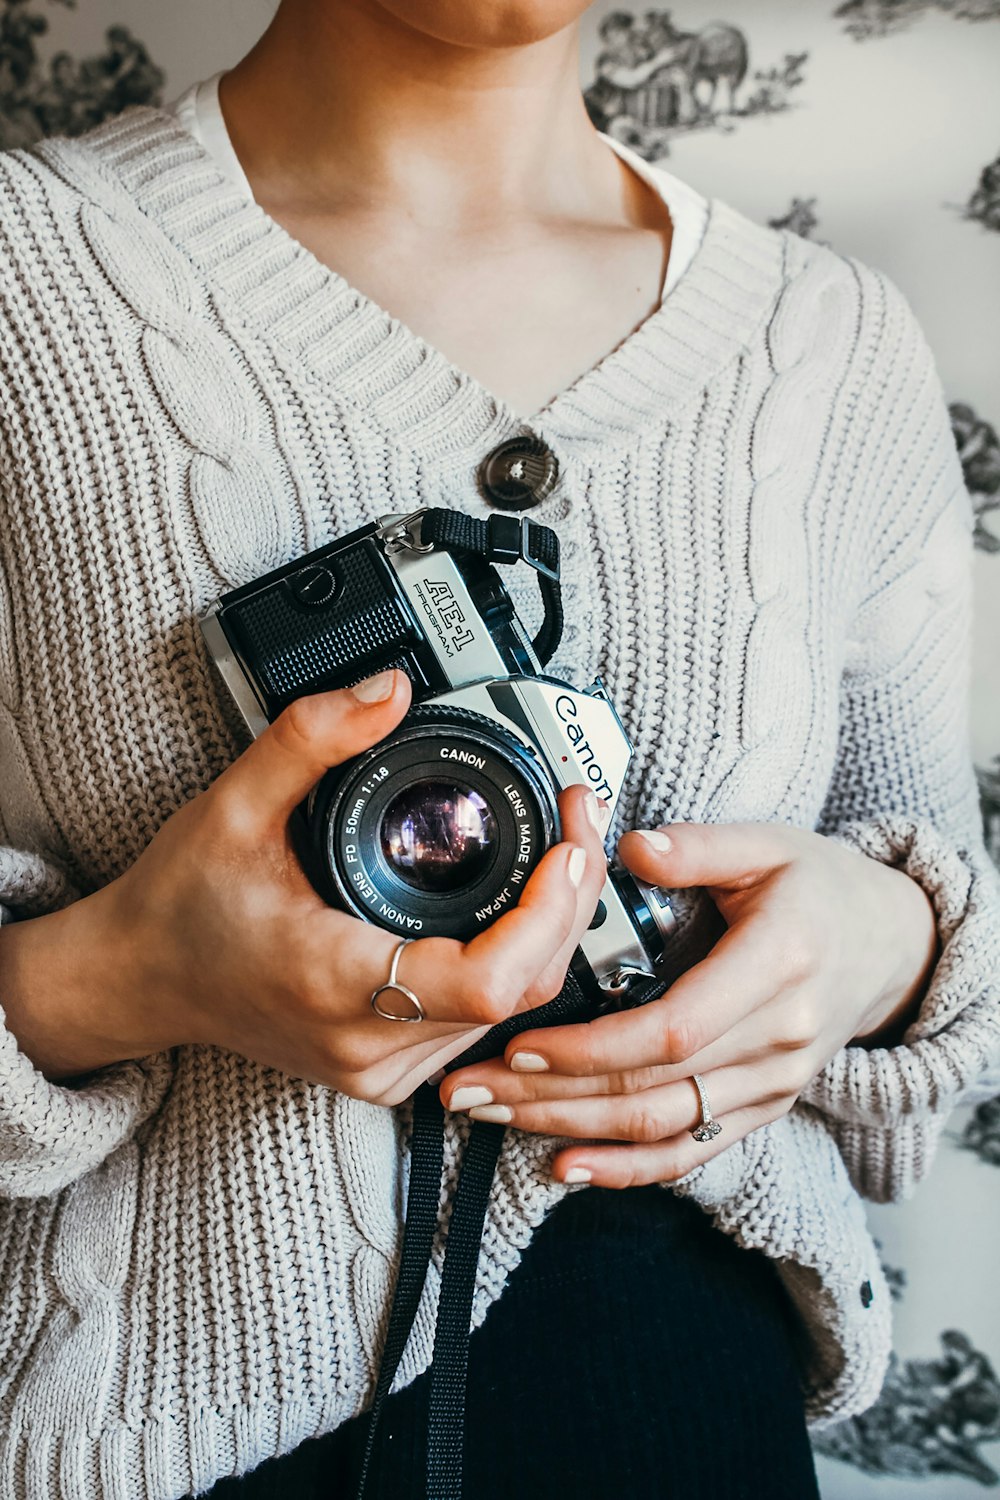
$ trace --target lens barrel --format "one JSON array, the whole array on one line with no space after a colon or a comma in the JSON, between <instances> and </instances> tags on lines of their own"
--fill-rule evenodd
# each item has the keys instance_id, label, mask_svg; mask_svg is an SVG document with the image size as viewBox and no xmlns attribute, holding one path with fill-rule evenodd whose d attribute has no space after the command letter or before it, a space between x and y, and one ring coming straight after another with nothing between
<instances>
[{"instance_id":1,"label":"lens barrel","mask_svg":"<svg viewBox=\"0 0 1000 1500\"><path fill-rule=\"evenodd\" d=\"M532 749L497 723L464 709L435 706L414 708L391 735L345 767L336 767L323 778L309 802L309 822L314 851L342 906L369 921L402 935L470 938L516 904L529 874L558 835L556 788Z\"/></svg>"}]
</instances>

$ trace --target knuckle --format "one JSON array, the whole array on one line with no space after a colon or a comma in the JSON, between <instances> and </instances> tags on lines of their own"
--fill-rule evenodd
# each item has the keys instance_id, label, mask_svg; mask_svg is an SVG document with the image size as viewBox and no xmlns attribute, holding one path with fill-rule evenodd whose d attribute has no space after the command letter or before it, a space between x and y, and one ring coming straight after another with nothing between
<instances>
[{"instance_id":1,"label":"knuckle","mask_svg":"<svg viewBox=\"0 0 1000 1500\"><path fill-rule=\"evenodd\" d=\"M803 982L815 973L819 965L820 944L811 931L803 928L784 934L782 942L780 960L782 971L793 982Z\"/></svg>"},{"instance_id":2,"label":"knuckle","mask_svg":"<svg viewBox=\"0 0 1000 1500\"><path fill-rule=\"evenodd\" d=\"M650 1088L657 1081L654 1068L633 1068L614 1072L609 1075L609 1092L626 1096L637 1095Z\"/></svg>"},{"instance_id":3,"label":"knuckle","mask_svg":"<svg viewBox=\"0 0 1000 1500\"><path fill-rule=\"evenodd\" d=\"M314 694L297 698L284 709L272 725L272 733L283 748L299 753L307 746L311 746L329 721L329 705L324 695Z\"/></svg>"},{"instance_id":4,"label":"knuckle","mask_svg":"<svg viewBox=\"0 0 1000 1500\"><path fill-rule=\"evenodd\" d=\"M798 996L784 1019L781 1032L780 1046L782 1050L795 1051L809 1047L813 1044L821 1029L821 1019L816 1002L812 997Z\"/></svg>"},{"instance_id":5,"label":"knuckle","mask_svg":"<svg viewBox=\"0 0 1000 1500\"><path fill-rule=\"evenodd\" d=\"M205 837L205 845L224 857L225 851L247 848L259 849L261 833L259 810L250 798L237 791L226 782L211 790L204 802L204 820L200 825Z\"/></svg>"},{"instance_id":6,"label":"knuckle","mask_svg":"<svg viewBox=\"0 0 1000 1500\"><path fill-rule=\"evenodd\" d=\"M641 1144L653 1144L663 1139L665 1134L665 1126L658 1112L649 1104L640 1104L630 1109L626 1122L627 1139Z\"/></svg>"},{"instance_id":7,"label":"knuckle","mask_svg":"<svg viewBox=\"0 0 1000 1500\"><path fill-rule=\"evenodd\" d=\"M550 1002L558 997L562 990L565 979L565 972L550 965L528 988L524 994L524 998L532 1005Z\"/></svg>"},{"instance_id":8,"label":"knuckle","mask_svg":"<svg viewBox=\"0 0 1000 1500\"><path fill-rule=\"evenodd\" d=\"M790 1113L796 1102L798 1096L797 1092L783 1095L772 1101L768 1116L771 1121L779 1119Z\"/></svg>"},{"instance_id":9,"label":"knuckle","mask_svg":"<svg viewBox=\"0 0 1000 1500\"><path fill-rule=\"evenodd\" d=\"M687 1016L667 1016L663 1025L660 1049L663 1061L668 1064L682 1063L695 1055L700 1048L701 1044L694 1021Z\"/></svg>"},{"instance_id":10,"label":"knuckle","mask_svg":"<svg viewBox=\"0 0 1000 1500\"><path fill-rule=\"evenodd\" d=\"M658 1169L657 1180L661 1182L674 1182L683 1176L690 1169L690 1165L681 1161L677 1154L671 1153Z\"/></svg>"},{"instance_id":11,"label":"knuckle","mask_svg":"<svg viewBox=\"0 0 1000 1500\"><path fill-rule=\"evenodd\" d=\"M594 1038L587 1023L575 1027L571 1058L566 1058L566 1068L578 1077L592 1077L604 1073L605 1069L598 1056Z\"/></svg>"},{"instance_id":12,"label":"knuckle","mask_svg":"<svg viewBox=\"0 0 1000 1500\"><path fill-rule=\"evenodd\" d=\"M803 1049L792 1054L784 1060L782 1075L783 1093L790 1091L793 1098L797 1097L811 1081L817 1069L812 1055Z\"/></svg>"},{"instance_id":13,"label":"knuckle","mask_svg":"<svg viewBox=\"0 0 1000 1500\"><path fill-rule=\"evenodd\" d=\"M508 986L495 971L484 971L470 977L463 989L465 1008L470 1019L486 1024L497 1024L508 1016L513 1008L514 998L510 993Z\"/></svg>"},{"instance_id":14,"label":"knuckle","mask_svg":"<svg viewBox=\"0 0 1000 1500\"><path fill-rule=\"evenodd\" d=\"M371 1047L354 1028L342 1027L329 1029L316 1044L318 1054L327 1068L338 1075L351 1074L356 1084L361 1080L372 1062Z\"/></svg>"}]
</instances>

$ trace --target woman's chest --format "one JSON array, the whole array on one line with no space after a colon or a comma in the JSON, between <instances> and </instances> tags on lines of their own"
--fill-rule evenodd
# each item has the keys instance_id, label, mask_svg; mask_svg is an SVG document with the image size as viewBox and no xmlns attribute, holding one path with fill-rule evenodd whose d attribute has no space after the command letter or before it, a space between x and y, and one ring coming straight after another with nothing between
<instances>
[{"instance_id":1,"label":"woman's chest","mask_svg":"<svg viewBox=\"0 0 1000 1500\"><path fill-rule=\"evenodd\" d=\"M384 513L433 505L490 514L475 482L486 442L435 454L405 446L312 386L279 389L277 371L250 433L215 457L174 430L138 425L117 468L97 476L65 470L57 529L43 515L20 517L18 547L5 550L3 711L4 815L11 840L55 854L87 885L111 878L130 863L170 812L209 783L246 741L206 649L198 619L220 595ZM560 484L533 515L558 531L563 551L564 636L549 670L581 688L600 674L635 748L618 826L668 818L814 818L833 759L842 619L813 554L808 517L815 476L790 467L763 483L747 459L744 438L722 412L656 434L629 449L587 454L554 431L546 435L560 461ZM530 629L539 621L535 579L521 566L503 576Z\"/></svg>"}]
</instances>

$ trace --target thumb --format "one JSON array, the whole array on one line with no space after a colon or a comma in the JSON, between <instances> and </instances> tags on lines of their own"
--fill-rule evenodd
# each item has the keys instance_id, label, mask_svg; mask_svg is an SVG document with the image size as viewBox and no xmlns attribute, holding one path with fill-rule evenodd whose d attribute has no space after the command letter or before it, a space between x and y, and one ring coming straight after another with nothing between
<instances>
[{"instance_id":1,"label":"thumb","mask_svg":"<svg viewBox=\"0 0 1000 1500\"><path fill-rule=\"evenodd\" d=\"M680 889L695 886L733 890L751 887L776 868L788 864L802 853L803 832L780 824L756 823L713 824L677 823L658 829L628 831L619 842L619 854L630 871L649 883Z\"/></svg>"},{"instance_id":2,"label":"thumb","mask_svg":"<svg viewBox=\"0 0 1000 1500\"><path fill-rule=\"evenodd\" d=\"M295 807L305 798L327 770L370 747L396 727L410 704L410 682L405 672L390 669L349 688L313 694L295 700L215 782L216 793L239 804L238 811L244 826L257 824L262 833L277 826L283 828Z\"/></svg>"}]
</instances>

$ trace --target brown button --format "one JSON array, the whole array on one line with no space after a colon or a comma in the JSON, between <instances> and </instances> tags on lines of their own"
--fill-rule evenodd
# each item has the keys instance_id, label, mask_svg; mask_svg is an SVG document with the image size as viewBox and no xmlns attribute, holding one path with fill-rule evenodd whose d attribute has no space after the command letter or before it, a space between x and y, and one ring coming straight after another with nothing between
<instances>
[{"instance_id":1,"label":"brown button","mask_svg":"<svg viewBox=\"0 0 1000 1500\"><path fill-rule=\"evenodd\" d=\"M480 464L477 477L483 495L488 503L502 510L519 511L533 508L542 502L552 490L558 476L558 461L546 444L536 437L524 436L507 440L489 453Z\"/></svg>"}]
</instances>

